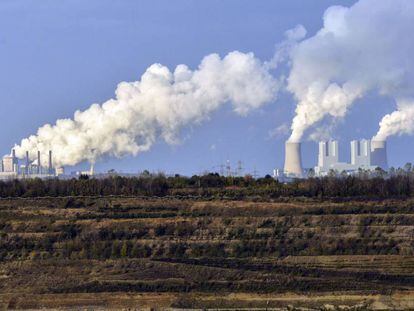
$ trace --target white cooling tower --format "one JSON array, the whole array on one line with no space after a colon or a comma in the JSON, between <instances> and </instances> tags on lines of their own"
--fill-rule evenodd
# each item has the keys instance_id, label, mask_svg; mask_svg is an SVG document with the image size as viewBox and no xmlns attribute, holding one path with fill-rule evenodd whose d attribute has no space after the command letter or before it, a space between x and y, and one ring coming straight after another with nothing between
<instances>
[{"instance_id":1,"label":"white cooling tower","mask_svg":"<svg viewBox=\"0 0 414 311\"><path fill-rule=\"evenodd\" d=\"M386 142L387 141L373 141L375 140L371 141L371 165L380 167L381 168L385 170L388 169L387 159Z\"/></svg>"},{"instance_id":2,"label":"white cooling tower","mask_svg":"<svg viewBox=\"0 0 414 311\"><path fill-rule=\"evenodd\" d=\"M287 176L302 177L303 173L301 157L301 143L291 142L287 141L285 144L285 159L284 172Z\"/></svg>"}]
</instances>

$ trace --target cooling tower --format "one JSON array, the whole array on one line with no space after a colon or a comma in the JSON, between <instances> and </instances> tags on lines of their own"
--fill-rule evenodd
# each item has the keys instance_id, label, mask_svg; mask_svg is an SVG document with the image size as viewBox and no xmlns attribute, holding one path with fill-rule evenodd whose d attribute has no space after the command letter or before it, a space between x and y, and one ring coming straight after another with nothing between
<instances>
[{"instance_id":1,"label":"cooling tower","mask_svg":"<svg viewBox=\"0 0 414 311\"><path fill-rule=\"evenodd\" d=\"M284 173L289 176L300 177L302 177L303 171L302 167L301 154L301 145L300 143L290 142L287 141L285 144L285 158Z\"/></svg>"},{"instance_id":2,"label":"cooling tower","mask_svg":"<svg viewBox=\"0 0 414 311\"><path fill-rule=\"evenodd\" d=\"M380 167L381 168L385 170L388 169L387 158L386 145L386 141L373 141L375 140L371 141L371 165Z\"/></svg>"}]
</instances>

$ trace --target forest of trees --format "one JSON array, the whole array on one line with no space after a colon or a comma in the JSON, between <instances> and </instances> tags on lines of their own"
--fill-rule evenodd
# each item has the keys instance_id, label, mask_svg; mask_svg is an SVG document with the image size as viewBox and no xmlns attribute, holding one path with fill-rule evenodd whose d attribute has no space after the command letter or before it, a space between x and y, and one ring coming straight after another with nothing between
<instances>
[{"instance_id":1,"label":"forest of trees","mask_svg":"<svg viewBox=\"0 0 414 311\"><path fill-rule=\"evenodd\" d=\"M177 175L168 177L162 174L152 174L146 173L136 177L111 176L103 178L90 178L86 176L70 179L35 179L0 181L0 197L85 196L104 196L111 195L140 196L191 196L235 198L239 199L256 196L270 198L294 196L315 197L408 197L414 195L414 171L411 165L407 165L402 169L392 169L387 173L380 170L373 173L362 171L355 175L349 175L332 172L329 176L320 178L312 177L305 179L298 179L288 183L282 183L267 175L261 178L254 178L248 175L243 177L230 177L222 176L216 173L211 173L200 176L196 175L189 177Z\"/></svg>"}]
</instances>

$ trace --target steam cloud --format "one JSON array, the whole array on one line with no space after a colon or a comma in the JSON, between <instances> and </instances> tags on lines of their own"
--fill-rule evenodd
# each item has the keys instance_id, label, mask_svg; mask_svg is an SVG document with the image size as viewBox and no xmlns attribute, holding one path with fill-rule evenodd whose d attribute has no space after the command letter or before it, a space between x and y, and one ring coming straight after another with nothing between
<instances>
[{"instance_id":1,"label":"steam cloud","mask_svg":"<svg viewBox=\"0 0 414 311\"><path fill-rule=\"evenodd\" d=\"M46 124L38 129L37 134L24 139L14 147L18 157L23 158L28 150L33 158L38 150L45 154L49 149L54 151L54 162L56 166L73 165L86 160L93 163L99 158L106 155L119 157L128 154L136 155L141 152L146 151L160 138L171 144L178 143L180 130L185 126L199 123L209 118L210 114L226 103L231 103L235 112L242 115L275 99L279 84L277 80L270 75L268 66L260 61L251 53L243 53L235 51L221 59L216 53L206 56L196 70L192 71L185 65L178 65L173 72L160 64L154 64L147 69L139 81L120 83L115 92L115 98L107 101L101 105L94 104L84 111L76 111L72 119L58 119L55 125Z\"/></svg>"},{"instance_id":2,"label":"steam cloud","mask_svg":"<svg viewBox=\"0 0 414 311\"><path fill-rule=\"evenodd\" d=\"M373 140L386 140L389 136L396 135L401 135L406 134L410 135L414 134L414 102L410 100L406 101L402 101L398 102L398 110L384 116L380 122L380 128L377 134L373 138Z\"/></svg>"},{"instance_id":3,"label":"steam cloud","mask_svg":"<svg viewBox=\"0 0 414 311\"><path fill-rule=\"evenodd\" d=\"M350 7L334 6L327 9L323 19L323 27L314 36L300 42L291 51L291 67L287 87L294 95L298 101L291 128L292 132L289 140L297 142L301 140L306 130L326 117L343 118L356 99L363 97L368 92L374 92L394 98L397 102L406 102L397 111L385 117L381 122L381 127L376 137L384 139L389 135L404 133L412 133L413 109L408 100L414 103L414 59L412 55L414 48L414 38L412 34L414 27L414 0L361 0Z\"/></svg>"},{"instance_id":4,"label":"steam cloud","mask_svg":"<svg viewBox=\"0 0 414 311\"><path fill-rule=\"evenodd\" d=\"M382 119L378 133L373 139L384 140L389 135L414 134L414 56L414 38L411 33L414 28L414 0L361 0L351 7L333 6L326 10L323 19L323 27L312 37L305 39L306 29L300 25L285 33L286 40L280 44L274 57L268 62L261 62L251 53L231 52L222 59L216 54L207 55L196 70L191 70L185 65L178 65L173 72L159 64L154 64L147 69L138 82L120 82L115 92L116 96L101 105L94 104L84 111L76 111L73 118L57 120L55 125L47 124L38 129L37 134L24 139L14 148L18 157L23 158L27 150L34 156L39 149L43 153L53 149L55 166L74 165L86 160L92 162L105 155L118 157L128 154L136 155L149 149L160 138L170 144L178 143L180 130L184 127L204 121L216 110L226 103L231 103L235 112L242 115L275 99L280 86L279 81L269 73L281 63L287 63L290 67L286 87L298 101L291 127L290 141L297 142L301 140L306 130L326 117L343 118L356 99L363 97L368 92L373 92L393 98L397 104L397 110Z\"/></svg>"}]
</instances>

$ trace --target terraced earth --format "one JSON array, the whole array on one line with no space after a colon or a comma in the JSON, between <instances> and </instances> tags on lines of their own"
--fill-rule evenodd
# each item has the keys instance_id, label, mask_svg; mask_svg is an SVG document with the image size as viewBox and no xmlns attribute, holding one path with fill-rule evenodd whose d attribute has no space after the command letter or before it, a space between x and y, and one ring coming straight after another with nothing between
<instances>
[{"instance_id":1,"label":"terraced earth","mask_svg":"<svg viewBox=\"0 0 414 311\"><path fill-rule=\"evenodd\" d=\"M314 200L297 198L263 202L168 198L122 197L78 197L72 198L0 199L0 307L5 309L72 308L90 307L95 309L142 308L175 308L286 309L305 308L321 310L414 309L414 199L376 200Z\"/></svg>"}]
</instances>

